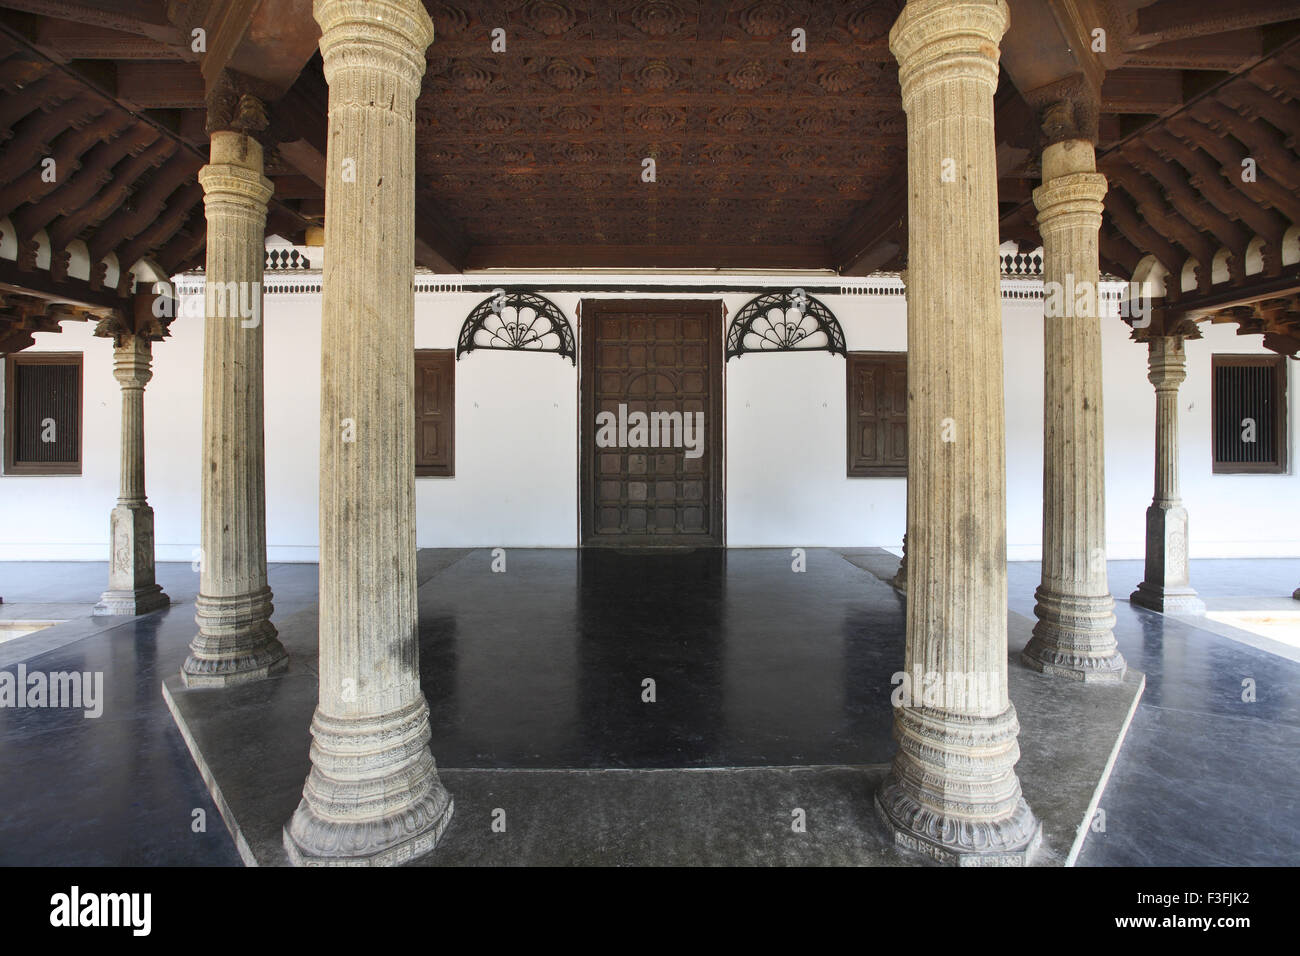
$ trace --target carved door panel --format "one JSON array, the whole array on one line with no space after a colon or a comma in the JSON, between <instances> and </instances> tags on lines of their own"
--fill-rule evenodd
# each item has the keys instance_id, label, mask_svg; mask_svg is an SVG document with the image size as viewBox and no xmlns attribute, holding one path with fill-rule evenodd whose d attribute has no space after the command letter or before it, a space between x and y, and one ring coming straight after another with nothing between
<instances>
[{"instance_id":1,"label":"carved door panel","mask_svg":"<svg viewBox=\"0 0 1300 956\"><path fill-rule=\"evenodd\" d=\"M585 300L581 312L582 354L580 484L581 539L584 545L626 547L723 546L722 481L722 303L715 301Z\"/></svg>"}]
</instances>

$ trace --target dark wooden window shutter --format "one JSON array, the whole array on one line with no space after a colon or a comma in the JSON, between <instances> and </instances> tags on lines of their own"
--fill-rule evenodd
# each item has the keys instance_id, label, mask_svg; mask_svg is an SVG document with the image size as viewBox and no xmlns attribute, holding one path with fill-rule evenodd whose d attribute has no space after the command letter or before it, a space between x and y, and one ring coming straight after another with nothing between
<instances>
[{"instance_id":1,"label":"dark wooden window shutter","mask_svg":"<svg viewBox=\"0 0 1300 956\"><path fill-rule=\"evenodd\" d=\"M5 473L17 475L53 475L82 474L82 354L25 352L7 355L5 362Z\"/></svg>"},{"instance_id":2,"label":"dark wooden window shutter","mask_svg":"<svg viewBox=\"0 0 1300 956\"><path fill-rule=\"evenodd\" d=\"M907 364L905 352L850 352L847 357L847 473L849 477L898 477L907 475Z\"/></svg>"},{"instance_id":3,"label":"dark wooden window shutter","mask_svg":"<svg viewBox=\"0 0 1300 956\"><path fill-rule=\"evenodd\" d=\"M416 475L420 477L454 477L454 456L455 390L454 386L455 356L453 350L416 350L415 357L415 452Z\"/></svg>"},{"instance_id":4,"label":"dark wooden window shutter","mask_svg":"<svg viewBox=\"0 0 1300 956\"><path fill-rule=\"evenodd\" d=\"M1252 473L1285 474L1287 461L1287 432L1286 357L1281 355L1212 355L1213 474Z\"/></svg>"}]
</instances>

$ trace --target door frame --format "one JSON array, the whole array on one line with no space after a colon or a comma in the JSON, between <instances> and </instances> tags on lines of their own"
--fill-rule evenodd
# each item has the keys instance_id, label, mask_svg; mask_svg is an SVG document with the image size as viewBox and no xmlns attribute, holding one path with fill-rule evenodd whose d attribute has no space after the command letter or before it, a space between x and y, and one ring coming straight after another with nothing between
<instances>
[{"instance_id":1,"label":"door frame","mask_svg":"<svg viewBox=\"0 0 1300 956\"><path fill-rule=\"evenodd\" d=\"M649 299L583 298L578 305L579 366L578 437L578 539L580 547L643 548L725 547L725 504L724 483L725 464L724 375L725 368L724 341L725 307L722 299ZM646 536L645 542L617 541L588 533L594 524L595 484L593 447L595 427L594 373L596 337L594 323L603 316L652 311L695 311L702 308L708 313L708 366L709 402L706 411L706 448L710 457L710 513L709 532L705 535ZM589 326L594 333L586 334Z\"/></svg>"}]
</instances>

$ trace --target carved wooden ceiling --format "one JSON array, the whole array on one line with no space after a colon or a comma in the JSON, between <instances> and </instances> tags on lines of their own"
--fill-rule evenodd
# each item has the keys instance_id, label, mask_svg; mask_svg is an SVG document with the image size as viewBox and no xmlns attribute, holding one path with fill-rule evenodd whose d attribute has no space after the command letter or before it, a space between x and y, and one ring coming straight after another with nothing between
<instances>
[{"instance_id":1,"label":"carved wooden ceiling","mask_svg":"<svg viewBox=\"0 0 1300 956\"><path fill-rule=\"evenodd\" d=\"M439 271L500 267L829 268L852 276L901 266L906 252L905 123L887 35L903 0L424 0L437 27L417 113L417 261ZM1105 269L1127 275L1148 255L1178 276L1188 258L1215 260L1230 273L1233 296L1204 268L1182 311L1264 332L1271 347L1294 354L1300 334L1278 249L1299 214L1300 2L1291 0L1009 0L1013 10L996 110L1003 238L1038 243L1031 192L1039 182L1040 111L1052 98L1094 91L1100 167L1112 182L1100 241ZM67 243L84 242L94 262L111 253L125 268L142 256L171 271L202 263L204 238L201 192L193 175L206 156L205 95L225 70L261 83L271 104L267 173L276 185L267 230L297 239L324 215L326 97L308 0L0 0L0 217L10 217L20 248L19 262L0 261L0 284L31 273L32 240L43 231L54 248L46 301L86 301L59 288ZM40 162L51 156L62 172L56 183L42 181ZM195 54L189 38L197 25L209 33L206 53ZM1257 180L1241 182L1240 161L1257 159ZM1106 30L1106 51L1089 52L1095 28ZM1264 271L1245 274L1262 238ZM807 52L792 50L794 29L806 31ZM493 30L504 30L506 52L493 52ZM1240 301L1251 288L1265 299Z\"/></svg>"},{"instance_id":2,"label":"carved wooden ceiling","mask_svg":"<svg viewBox=\"0 0 1300 956\"><path fill-rule=\"evenodd\" d=\"M904 160L905 121L887 34L901 8L899 0L711 2L707 0L545 0L456 4L429 1L436 32L416 121L421 194L448 211L469 240L469 264L493 264L503 258L540 265L584 265L595 247L669 247L667 258L695 249L698 262L729 258L737 265L827 266L826 248ZM516 56L490 54L492 29L501 27ZM792 52L794 28L806 30L808 52ZM654 162L654 182L648 182L647 159Z\"/></svg>"}]
</instances>

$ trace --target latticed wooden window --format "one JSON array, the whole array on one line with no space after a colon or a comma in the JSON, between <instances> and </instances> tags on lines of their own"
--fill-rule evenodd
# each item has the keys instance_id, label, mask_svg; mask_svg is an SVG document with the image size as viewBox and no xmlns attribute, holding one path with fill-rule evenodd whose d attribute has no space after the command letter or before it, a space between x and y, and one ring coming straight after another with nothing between
<instances>
[{"instance_id":1,"label":"latticed wooden window","mask_svg":"<svg viewBox=\"0 0 1300 956\"><path fill-rule=\"evenodd\" d=\"M905 352L849 352L847 358L847 404L847 473L849 477L898 477L907 475L907 361Z\"/></svg>"},{"instance_id":2,"label":"latticed wooden window","mask_svg":"<svg viewBox=\"0 0 1300 956\"><path fill-rule=\"evenodd\" d=\"M24 352L5 356L5 473L15 475L80 475L82 470L82 353L42 353Z\"/></svg>"},{"instance_id":3,"label":"latticed wooden window","mask_svg":"<svg viewBox=\"0 0 1300 956\"><path fill-rule=\"evenodd\" d=\"M1287 381L1286 357L1279 355L1217 355L1212 356L1213 474L1247 473L1268 474L1285 474L1287 463Z\"/></svg>"},{"instance_id":4,"label":"latticed wooden window","mask_svg":"<svg viewBox=\"0 0 1300 956\"><path fill-rule=\"evenodd\" d=\"M415 357L415 459L417 477L454 477L455 374L455 352L448 350L416 350Z\"/></svg>"}]
</instances>

